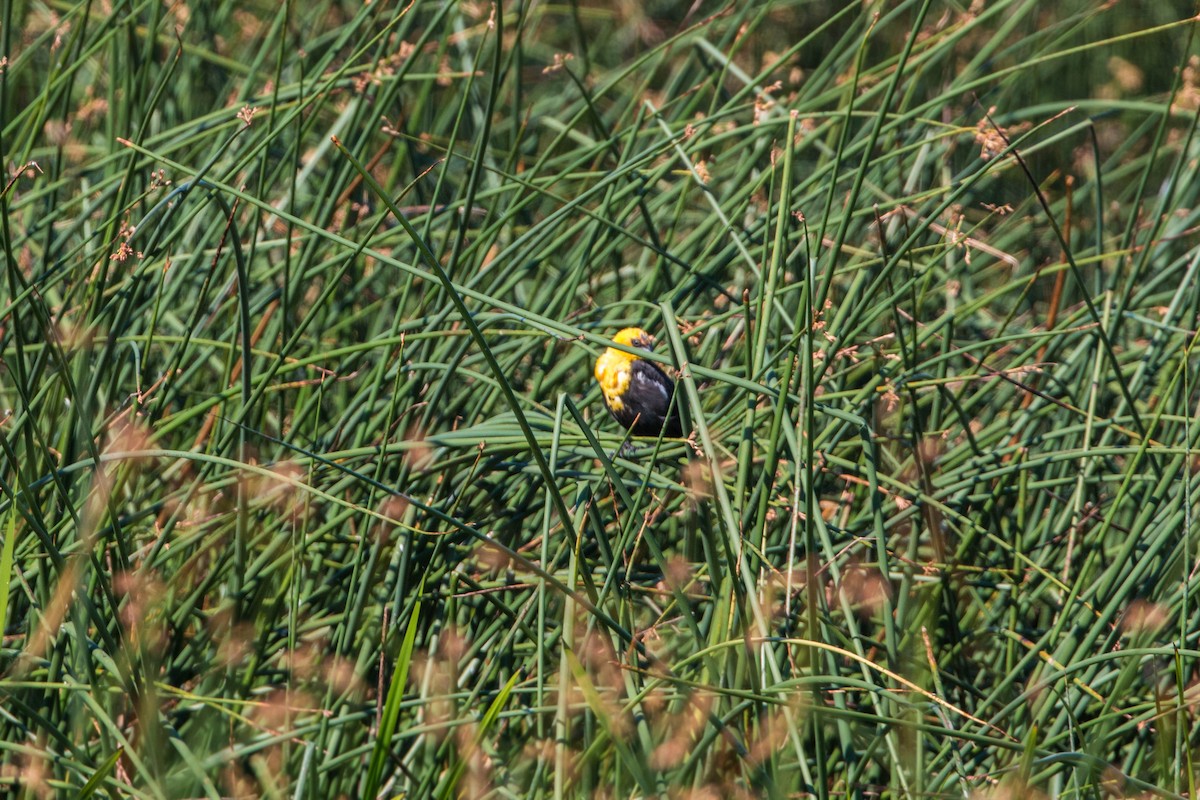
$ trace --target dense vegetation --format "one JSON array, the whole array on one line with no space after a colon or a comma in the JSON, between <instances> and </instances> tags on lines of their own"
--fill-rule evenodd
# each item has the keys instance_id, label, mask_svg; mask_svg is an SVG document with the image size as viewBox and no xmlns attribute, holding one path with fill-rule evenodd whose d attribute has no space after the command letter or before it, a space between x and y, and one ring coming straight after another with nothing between
<instances>
[{"instance_id":1,"label":"dense vegetation","mask_svg":"<svg viewBox=\"0 0 1200 800\"><path fill-rule=\"evenodd\" d=\"M1200 660L1197 377L1200 59L1192 4L1156 1L779 0L775 2L512 2L32 0L2 3L0 258L0 786L20 797L720 797L1196 794ZM675 369L691 440L627 439L601 406L590 367L611 334L633 324L657 335L657 359Z\"/></svg>"}]
</instances>

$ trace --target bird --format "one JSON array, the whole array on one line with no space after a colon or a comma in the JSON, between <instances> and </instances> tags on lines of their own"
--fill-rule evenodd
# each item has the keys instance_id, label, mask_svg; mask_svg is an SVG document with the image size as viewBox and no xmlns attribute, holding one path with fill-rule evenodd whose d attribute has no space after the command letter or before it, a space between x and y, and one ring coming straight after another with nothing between
<instances>
[{"instance_id":1,"label":"bird","mask_svg":"<svg viewBox=\"0 0 1200 800\"><path fill-rule=\"evenodd\" d=\"M615 420L636 435L677 437L682 436L682 427L678 413L672 404L675 384L655 362L613 347L608 347L596 361L594 375L601 388L604 402ZM654 337L641 328L631 327L620 330L612 339L615 344L651 351L655 342Z\"/></svg>"}]
</instances>

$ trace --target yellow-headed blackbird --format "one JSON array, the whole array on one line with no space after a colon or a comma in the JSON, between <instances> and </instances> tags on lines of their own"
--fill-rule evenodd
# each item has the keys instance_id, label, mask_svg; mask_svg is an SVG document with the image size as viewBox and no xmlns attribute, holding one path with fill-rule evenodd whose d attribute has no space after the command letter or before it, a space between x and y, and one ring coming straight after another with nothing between
<instances>
[{"instance_id":1,"label":"yellow-headed blackbird","mask_svg":"<svg viewBox=\"0 0 1200 800\"><path fill-rule=\"evenodd\" d=\"M680 437L682 433L678 412L672 405L675 385L659 366L653 362L610 346L596 361L594 375L601 387L605 403L614 418L635 435L656 436L662 431L669 437ZM617 344L648 350L653 348L654 338L641 328L625 328L617 333L613 340Z\"/></svg>"}]
</instances>

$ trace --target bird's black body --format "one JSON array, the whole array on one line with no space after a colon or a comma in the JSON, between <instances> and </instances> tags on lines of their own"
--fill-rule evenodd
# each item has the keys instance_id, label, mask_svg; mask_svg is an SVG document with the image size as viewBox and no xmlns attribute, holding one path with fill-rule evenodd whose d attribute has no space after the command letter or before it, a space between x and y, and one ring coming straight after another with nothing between
<instances>
[{"instance_id":1,"label":"bird's black body","mask_svg":"<svg viewBox=\"0 0 1200 800\"><path fill-rule=\"evenodd\" d=\"M644 359L634 359L630 367L630 381L628 389L622 397L623 407L619 410L610 408L613 417L623 426L631 430L634 435L645 436L658 436L661 430L667 437L682 437L682 427L677 410L672 406L675 384L655 363Z\"/></svg>"}]
</instances>

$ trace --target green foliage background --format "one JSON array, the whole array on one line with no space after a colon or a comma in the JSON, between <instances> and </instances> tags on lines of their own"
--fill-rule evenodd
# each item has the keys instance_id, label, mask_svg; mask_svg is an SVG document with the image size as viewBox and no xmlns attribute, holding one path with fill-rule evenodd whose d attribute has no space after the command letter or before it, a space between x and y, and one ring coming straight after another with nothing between
<instances>
[{"instance_id":1,"label":"green foliage background","mask_svg":"<svg viewBox=\"0 0 1200 800\"><path fill-rule=\"evenodd\" d=\"M1191 3L910 0L819 2L200 2L30 0L0 3L0 148L7 177L0 195L0 519L0 784L18 797L914 797L1195 795L1200 607L1196 600L1196 385L1200 68ZM658 335L657 359L675 368L691 440L626 440L602 410L590 365L615 330L636 323Z\"/></svg>"}]
</instances>

